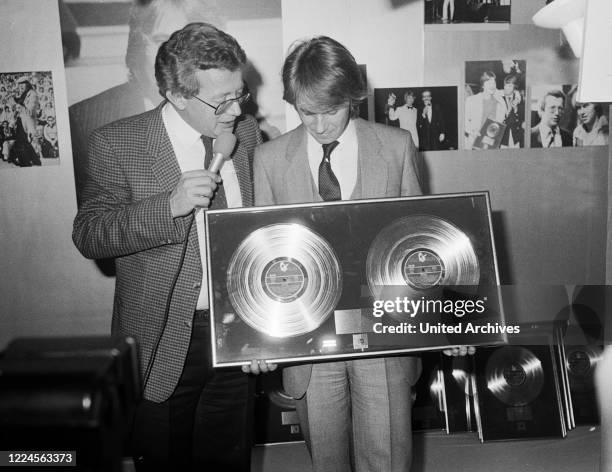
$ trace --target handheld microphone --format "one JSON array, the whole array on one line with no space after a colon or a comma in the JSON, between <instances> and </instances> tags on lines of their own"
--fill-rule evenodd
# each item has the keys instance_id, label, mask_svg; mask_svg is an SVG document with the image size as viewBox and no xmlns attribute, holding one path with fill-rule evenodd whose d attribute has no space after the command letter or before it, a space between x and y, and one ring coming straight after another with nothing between
<instances>
[{"instance_id":1,"label":"handheld microphone","mask_svg":"<svg viewBox=\"0 0 612 472\"><path fill-rule=\"evenodd\" d=\"M229 159L234 148L237 140L234 134L228 133L221 133L216 139L213 148L213 156L209 167L207 170L214 173L218 173L222 167L226 159Z\"/></svg>"}]
</instances>

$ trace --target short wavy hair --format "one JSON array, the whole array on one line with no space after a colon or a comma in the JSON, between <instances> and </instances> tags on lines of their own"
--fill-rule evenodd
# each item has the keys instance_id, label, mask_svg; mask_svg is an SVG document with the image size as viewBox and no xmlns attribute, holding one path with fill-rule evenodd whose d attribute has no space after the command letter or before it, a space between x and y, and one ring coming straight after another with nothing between
<instances>
[{"instance_id":1,"label":"short wavy hair","mask_svg":"<svg viewBox=\"0 0 612 472\"><path fill-rule=\"evenodd\" d=\"M246 54L235 39L230 35L207 23L190 23L180 30L173 33L168 40L161 45L156 56L155 67L155 76L160 94L165 98L167 91L182 97L191 97L199 93L199 85L195 73L200 70L217 69L223 69L235 72L246 64Z\"/></svg>"},{"instance_id":2,"label":"short wavy hair","mask_svg":"<svg viewBox=\"0 0 612 472\"><path fill-rule=\"evenodd\" d=\"M293 106L302 101L307 101L324 108L339 106L348 103L351 108L352 116L357 116L359 105L367 98L367 88L362 74L352 54L341 44L328 36L320 36L300 42L293 46L283 65L282 74L284 89L283 98Z\"/></svg>"}]
</instances>

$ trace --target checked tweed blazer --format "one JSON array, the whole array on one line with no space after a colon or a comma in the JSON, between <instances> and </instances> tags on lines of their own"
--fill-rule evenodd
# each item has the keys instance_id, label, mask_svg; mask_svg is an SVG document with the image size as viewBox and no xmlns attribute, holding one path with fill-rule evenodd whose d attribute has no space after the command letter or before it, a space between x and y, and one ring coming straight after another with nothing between
<instances>
[{"instance_id":1,"label":"checked tweed blazer","mask_svg":"<svg viewBox=\"0 0 612 472\"><path fill-rule=\"evenodd\" d=\"M191 336L192 320L201 286L202 269L195 225L186 233L191 215L174 219L170 210L170 195L180 178L181 172L161 116L163 103L154 110L109 124L93 132L89 144L89 155L81 204L74 222L72 241L86 258L116 258L117 273L112 322L112 334L133 336L138 341L140 374L142 378L161 328L167 300L174 276L178 270L183 241L188 237L187 250L171 301L168 322L144 394L144 398L157 402L166 400L175 388L182 371ZM235 133L238 143L232 156L238 177L243 204L250 207L253 203L252 164L255 146L262 140L254 117L243 116L237 124Z\"/></svg>"},{"instance_id":2,"label":"checked tweed blazer","mask_svg":"<svg viewBox=\"0 0 612 472\"><path fill-rule=\"evenodd\" d=\"M401 129L368 122L361 119L354 119L358 143L358 180L350 199L376 198L420 195L418 154L409 132ZM301 125L295 129L257 148L255 159L255 202L256 206L322 201L315 185L309 165L307 153L307 130ZM283 369L283 382L286 392L295 398L301 398L305 393L309 383L313 364L303 364ZM412 383L416 382L420 372L419 358L411 356L400 356L400 363L407 372Z\"/></svg>"}]
</instances>

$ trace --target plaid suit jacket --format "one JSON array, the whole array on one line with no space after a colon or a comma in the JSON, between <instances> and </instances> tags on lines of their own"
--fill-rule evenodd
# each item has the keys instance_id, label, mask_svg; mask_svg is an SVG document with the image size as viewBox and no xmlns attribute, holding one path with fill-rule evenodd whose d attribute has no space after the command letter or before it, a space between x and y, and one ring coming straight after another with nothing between
<instances>
[{"instance_id":1,"label":"plaid suit jacket","mask_svg":"<svg viewBox=\"0 0 612 472\"><path fill-rule=\"evenodd\" d=\"M161 116L162 104L152 111L117 121L94 131L90 139L86 179L81 202L73 227L73 242L86 258L116 258L117 271L112 323L112 334L133 336L138 341L140 374L143 375L162 327L165 308L174 276L178 270L183 242L188 237L186 254L171 301L168 320L144 394L144 398L158 402L166 400L175 388L182 371L191 335L192 320L201 286L202 274L196 227L192 226L190 234L186 234L191 215L172 219L170 208L170 195L180 178L181 172ZM239 181L243 206L253 205L252 163L255 146L262 141L255 119L245 115L238 123L235 132L238 142L232 157Z\"/></svg>"}]
</instances>

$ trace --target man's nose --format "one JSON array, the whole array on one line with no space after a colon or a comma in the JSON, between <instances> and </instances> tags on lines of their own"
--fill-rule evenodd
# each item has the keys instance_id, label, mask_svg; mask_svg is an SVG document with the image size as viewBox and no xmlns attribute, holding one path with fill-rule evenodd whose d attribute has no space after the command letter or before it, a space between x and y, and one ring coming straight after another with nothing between
<instances>
[{"instance_id":1,"label":"man's nose","mask_svg":"<svg viewBox=\"0 0 612 472\"><path fill-rule=\"evenodd\" d=\"M324 115L316 115L315 121L316 131L318 133L322 133L325 131L326 125L326 119Z\"/></svg>"},{"instance_id":2,"label":"man's nose","mask_svg":"<svg viewBox=\"0 0 612 472\"><path fill-rule=\"evenodd\" d=\"M242 114L242 110L240 105L237 101L233 101L231 105L226 111L225 113L238 117Z\"/></svg>"}]
</instances>

